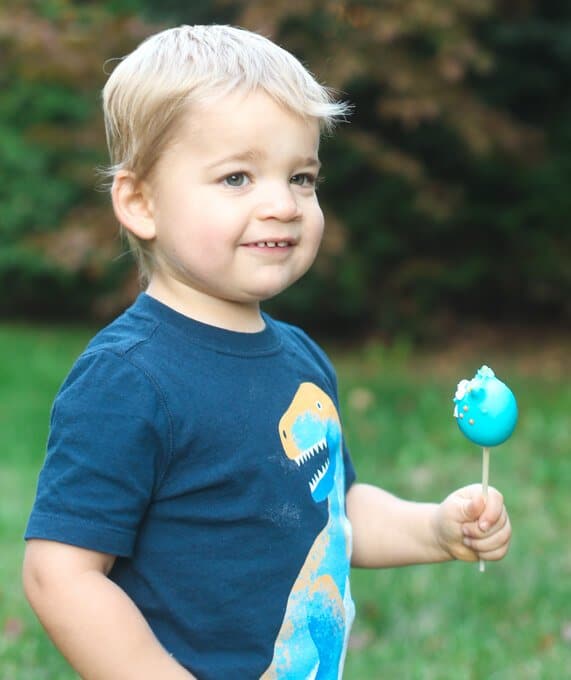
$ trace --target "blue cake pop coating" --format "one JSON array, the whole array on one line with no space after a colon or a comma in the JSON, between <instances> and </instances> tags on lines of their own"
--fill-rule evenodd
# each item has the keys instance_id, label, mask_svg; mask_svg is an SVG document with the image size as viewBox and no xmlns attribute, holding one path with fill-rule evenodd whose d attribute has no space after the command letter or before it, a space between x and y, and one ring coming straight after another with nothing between
<instances>
[{"instance_id":1,"label":"blue cake pop coating","mask_svg":"<svg viewBox=\"0 0 571 680\"><path fill-rule=\"evenodd\" d=\"M454 400L455 405L454 414L460 429L465 436L476 444L486 447L496 446L502 443L510 437L515 427L518 416L518 409L514 394L505 384L496 378L493 370L486 366L481 366L472 380L462 380L458 385Z\"/></svg>"}]
</instances>

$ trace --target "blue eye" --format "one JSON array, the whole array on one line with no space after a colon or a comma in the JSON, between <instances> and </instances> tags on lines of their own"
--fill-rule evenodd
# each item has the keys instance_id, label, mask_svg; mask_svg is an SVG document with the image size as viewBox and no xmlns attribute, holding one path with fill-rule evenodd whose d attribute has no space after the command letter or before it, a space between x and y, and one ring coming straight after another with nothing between
<instances>
[{"instance_id":1,"label":"blue eye","mask_svg":"<svg viewBox=\"0 0 571 680\"><path fill-rule=\"evenodd\" d=\"M246 174L242 172L234 173L224 178L224 184L230 187L241 187L248 183L249 180Z\"/></svg>"},{"instance_id":2,"label":"blue eye","mask_svg":"<svg viewBox=\"0 0 571 680\"><path fill-rule=\"evenodd\" d=\"M310 173L298 173L300 174L293 175L290 179L290 183L293 184L306 187L314 186L317 180L316 176Z\"/></svg>"}]
</instances>

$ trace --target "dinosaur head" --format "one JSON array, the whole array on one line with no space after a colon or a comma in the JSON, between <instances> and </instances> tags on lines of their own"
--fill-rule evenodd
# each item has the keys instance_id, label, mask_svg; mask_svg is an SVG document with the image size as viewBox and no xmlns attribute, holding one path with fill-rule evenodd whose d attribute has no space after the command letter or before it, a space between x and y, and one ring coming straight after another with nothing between
<instances>
[{"instance_id":1,"label":"dinosaur head","mask_svg":"<svg viewBox=\"0 0 571 680\"><path fill-rule=\"evenodd\" d=\"M331 398L322 390L312 383L301 383L290 405L279 422L279 434L286 456L307 472L309 488L314 502L320 502L325 500L333 487L337 458L336 453L340 447L341 433L339 417Z\"/></svg>"}]
</instances>

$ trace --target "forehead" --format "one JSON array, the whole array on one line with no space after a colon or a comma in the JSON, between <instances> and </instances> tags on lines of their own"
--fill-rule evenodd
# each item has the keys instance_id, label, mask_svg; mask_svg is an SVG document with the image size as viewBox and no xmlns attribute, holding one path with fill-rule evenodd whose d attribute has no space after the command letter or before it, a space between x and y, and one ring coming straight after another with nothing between
<instances>
[{"instance_id":1,"label":"forehead","mask_svg":"<svg viewBox=\"0 0 571 680\"><path fill-rule=\"evenodd\" d=\"M241 147L245 149L244 153L256 153L255 149L266 150L270 141L272 149L289 149L296 147L303 151L305 155L317 155L320 136L320 127L317 119L303 117L284 106L262 91L246 92L239 91L214 99L192 105L183 113L178 138L181 143L191 143L194 149L218 147L222 149Z\"/></svg>"}]
</instances>

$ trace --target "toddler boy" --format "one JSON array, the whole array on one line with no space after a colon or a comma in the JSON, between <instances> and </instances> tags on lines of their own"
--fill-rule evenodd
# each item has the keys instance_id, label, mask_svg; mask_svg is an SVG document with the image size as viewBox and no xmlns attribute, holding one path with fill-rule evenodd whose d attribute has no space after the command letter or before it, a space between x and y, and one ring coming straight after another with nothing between
<instances>
[{"instance_id":1,"label":"toddler boy","mask_svg":"<svg viewBox=\"0 0 571 680\"><path fill-rule=\"evenodd\" d=\"M308 270L318 253L324 221L316 195L320 134L348 112L346 105L334 99L293 56L259 35L227 26L182 26L150 37L115 68L104 90L104 109L110 150L113 207L138 261L145 288L133 305L93 339L71 370L54 403L47 454L28 526L24 578L27 597L52 639L82 677L94 680L156 680L240 678L340 678L354 610L349 584L349 566L382 567L457 559L501 559L508 549L510 526L501 495L493 489L485 503L479 485L458 490L438 505L403 501L376 487L358 483L341 432L335 372L323 351L301 330L268 317L259 304L290 286Z\"/></svg>"}]
</instances>

